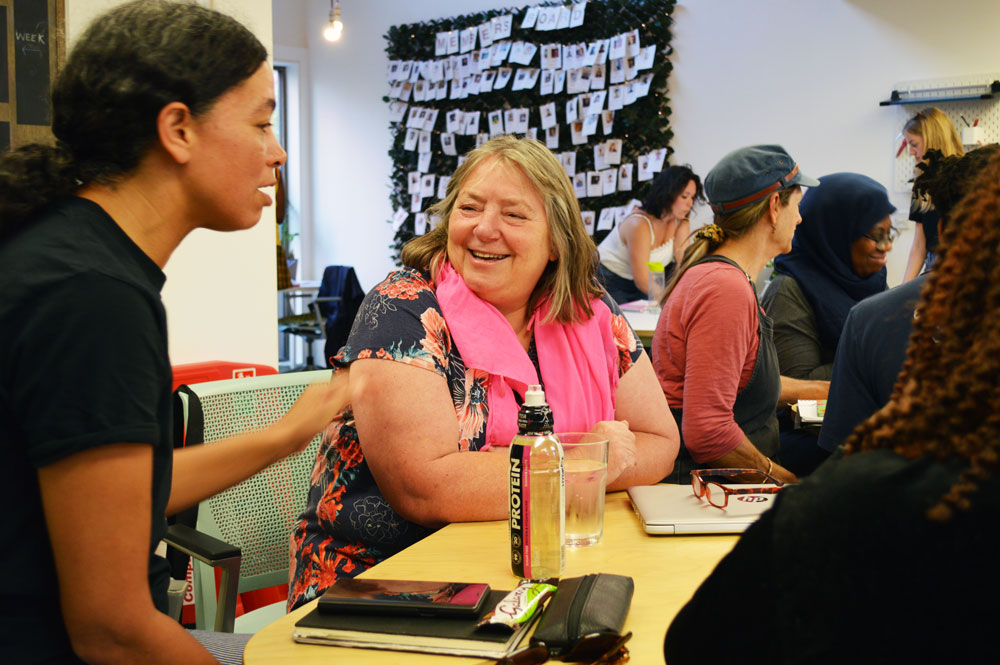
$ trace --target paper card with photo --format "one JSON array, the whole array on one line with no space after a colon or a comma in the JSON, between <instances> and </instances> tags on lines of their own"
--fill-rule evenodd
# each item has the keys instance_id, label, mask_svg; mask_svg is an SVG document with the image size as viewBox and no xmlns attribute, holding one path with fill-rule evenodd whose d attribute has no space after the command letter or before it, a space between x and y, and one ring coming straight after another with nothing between
<instances>
[{"instance_id":1,"label":"paper card with photo","mask_svg":"<svg viewBox=\"0 0 1000 665\"><path fill-rule=\"evenodd\" d=\"M624 58L620 58L618 59L611 59L609 66L609 82L612 84L621 84L625 82L625 69Z\"/></svg>"},{"instance_id":2,"label":"paper card with photo","mask_svg":"<svg viewBox=\"0 0 1000 665\"><path fill-rule=\"evenodd\" d=\"M654 172L662 171L667 153L667 148L659 148L649 153L649 155L651 162L651 167Z\"/></svg>"},{"instance_id":3,"label":"paper card with photo","mask_svg":"<svg viewBox=\"0 0 1000 665\"><path fill-rule=\"evenodd\" d=\"M448 81L444 80L440 80L434 84L436 93L436 100L441 101L448 99Z\"/></svg>"},{"instance_id":4,"label":"paper card with photo","mask_svg":"<svg viewBox=\"0 0 1000 665\"><path fill-rule=\"evenodd\" d=\"M509 41L494 44L492 51L492 66L496 67L501 65L507 58L513 44Z\"/></svg>"},{"instance_id":5,"label":"paper card with photo","mask_svg":"<svg viewBox=\"0 0 1000 665\"><path fill-rule=\"evenodd\" d=\"M413 61L401 61L399 71L399 76L398 80L404 81L408 81L410 79L411 73L413 70Z\"/></svg>"},{"instance_id":6,"label":"paper card with photo","mask_svg":"<svg viewBox=\"0 0 1000 665\"><path fill-rule=\"evenodd\" d=\"M584 117L582 130L587 137L596 134L600 116L598 115L588 115Z\"/></svg>"},{"instance_id":7,"label":"paper card with photo","mask_svg":"<svg viewBox=\"0 0 1000 665\"><path fill-rule=\"evenodd\" d=\"M572 19L572 11L570 7L563 6L559 8L559 13L555 29L560 30L565 29L570 27L570 23Z\"/></svg>"},{"instance_id":8,"label":"paper card with photo","mask_svg":"<svg viewBox=\"0 0 1000 665\"><path fill-rule=\"evenodd\" d=\"M492 45L493 39L492 22L488 20L478 26L479 38L480 45L483 47L488 47Z\"/></svg>"},{"instance_id":9,"label":"paper card with photo","mask_svg":"<svg viewBox=\"0 0 1000 665\"><path fill-rule=\"evenodd\" d=\"M436 196L439 200L446 198L447 194L447 188L449 181L450 183L451 176L440 176L438 180Z\"/></svg>"},{"instance_id":10,"label":"paper card with photo","mask_svg":"<svg viewBox=\"0 0 1000 665\"><path fill-rule=\"evenodd\" d=\"M572 5L570 21L568 27L573 28L582 26L584 22L585 16L586 2L580 2Z\"/></svg>"},{"instance_id":11,"label":"paper card with photo","mask_svg":"<svg viewBox=\"0 0 1000 665\"><path fill-rule=\"evenodd\" d=\"M626 54L625 39L625 34L618 34L610 38L609 54L609 58L614 59L619 59L624 58Z\"/></svg>"},{"instance_id":12,"label":"paper card with photo","mask_svg":"<svg viewBox=\"0 0 1000 665\"><path fill-rule=\"evenodd\" d=\"M638 56L641 50L642 46L640 42L640 37L638 28L634 28L633 30L625 34L626 57L633 56Z\"/></svg>"},{"instance_id":13,"label":"paper card with photo","mask_svg":"<svg viewBox=\"0 0 1000 665\"><path fill-rule=\"evenodd\" d=\"M559 153L558 158L564 169L569 177L573 178L577 175L576 168L576 151L567 151L565 152Z\"/></svg>"},{"instance_id":14,"label":"paper card with photo","mask_svg":"<svg viewBox=\"0 0 1000 665\"><path fill-rule=\"evenodd\" d=\"M386 73L387 82L392 83L398 80L400 68L400 61L396 60L390 60L387 67L387 75Z\"/></svg>"},{"instance_id":15,"label":"paper card with photo","mask_svg":"<svg viewBox=\"0 0 1000 665\"><path fill-rule=\"evenodd\" d=\"M580 68L581 69L572 69L567 72L566 89L567 94L578 94L586 91L589 87L589 78L585 88L581 81L581 73L584 69Z\"/></svg>"},{"instance_id":16,"label":"paper card with photo","mask_svg":"<svg viewBox=\"0 0 1000 665\"><path fill-rule=\"evenodd\" d=\"M638 98L638 93L641 85L634 81L626 84L626 90L624 104L627 106L633 104Z\"/></svg>"},{"instance_id":17,"label":"paper card with photo","mask_svg":"<svg viewBox=\"0 0 1000 665\"><path fill-rule=\"evenodd\" d=\"M528 69L526 68L518 68L515 73L513 82L511 86L511 91L516 91L524 89L529 78Z\"/></svg>"},{"instance_id":18,"label":"paper card with photo","mask_svg":"<svg viewBox=\"0 0 1000 665\"><path fill-rule=\"evenodd\" d=\"M614 194L617 190L617 177L618 173L616 168L610 168L602 171L603 193L605 195Z\"/></svg>"},{"instance_id":19,"label":"paper card with photo","mask_svg":"<svg viewBox=\"0 0 1000 665\"><path fill-rule=\"evenodd\" d=\"M414 84L413 89L413 101L418 102L426 100L426 90L427 82L424 80L419 80Z\"/></svg>"},{"instance_id":20,"label":"paper card with photo","mask_svg":"<svg viewBox=\"0 0 1000 665\"><path fill-rule=\"evenodd\" d=\"M420 236L424 235L427 230L427 214L422 212L416 212L414 223L414 231L415 235Z\"/></svg>"},{"instance_id":21,"label":"paper card with photo","mask_svg":"<svg viewBox=\"0 0 1000 665\"><path fill-rule=\"evenodd\" d=\"M502 133L509 134L517 133L516 125L517 127L517 109L508 109L503 112L503 117L504 121Z\"/></svg>"},{"instance_id":22,"label":"paper card with photo","mask_svg":"<svg viewBox=\"0 0 1000 665\"><path fill-rule=\"evenodd\" d=\"M515 118L515 131L519 133L527 133L529 128L529 109L523 107L515 110L517 111Z\"/></svg>"},{"instance_id":23,"label":"paper card with photo","mask_svg":"<svg viewBox=\"0 0 1000 665\"><path fill-rule=\"evenodd\" d=\"M464 112L464 125L462 133L466 135L475 135L479 133L481 111Z\"/></svg>"},{"instance_id":24,"label":"paper card with photo","mask_svg":"<svg viewBox=\"0 0 1000 665\"><path fill-rule=\"evenodd\" d=\"M473 58L474 70L475 71L480 73L491 66L492 57L490 48L473 51L471 54Z\"/></svg>"},{"instance_id":25,"label":"paper card with photo","mask_svg":"<svg viewBox=\"0 0 1000 665\"><path fill-rule=\"evenodd\" d=\"M581 66L593 66L596 62L600 48L600 41L595 41L587 44L586 51L582 61Z\"/></svg>"},{"instance_id":26,"label":"paper card with photo","mask_svg":"<svg viewBox=\"0 0 1000 665\"><path fill-rule=\"evenodd\" d=\"M606 145L602 143L598 143L593 145L594 161L594 169L601 171L607 168L607 163L605 160Z\"/></svg>"},{"instance_id":27,"label":"paper card with photo","mask_svg":"<svg viewBox=\"0 0 1000 665\"><path fill-rule=\"evenodd\" d=\"M648 73L636 79L636 94L637 98L643 97L648 95L653 77L652 73Z\"/></svg>"},{"instance_id":28,"label":"paper card with photo","mask_svg":"<svg viewBox=\"0 0 1000 665\"><path fill-rule=\"evenodd\" d=\"M400 208L395 211L392 220L393 231L397 231L399 229L409 216L409 212L405 208Z\"/></svg>"},{"instance_id":29,"label":"paper card with photo","mask_svg":"<svg viewBox=\"0 0 1000 665\"><path fill-rule=\"evenodd\" d=\"M426 131L433 131L439 113L439 109L426 109L424 122L423 127Z\"/></svg>"},{"instance_id":30,"label":"paper card with photo","mask_svg":"<svg viewBox=\"0 0 1000 665\"><path fill-rule=\"evenodd\" d=\"M413 128L422 129L425 117L425 109L417 106L412 106L407 117L406 126L409 128Z\"/></svg>"},{"instance_id":31,"label":"paper card with photo","mask_svg":"<svg viewBox=\"0 0 1000 665\"><path fill-rule=\"evenodd\" d=\"M431 61L426 68L426 76L428 80L436 83L444 80L444 60L438 60L436 61Z\"/></svg>"},{"instance_id":32,"label":"paper card with photo","mask_svg":"<svg viewBox=\"0 0 1000 665\"><path fill-rule=\"evenodd\" d=\"M608 165L621 165L622 139L611 139L605 142L605 160ZM614 113L605 111L605 115L607 113Z\"/></svg>"},{"instance_id":33,"label":"paper card with photo","mask_svg":"<svg viewBox=\"0 0 1000 665\"><path fill-rule=\"evenodd\" d=\"M529 90L534 88L538 80L541 70L537 68L527 68L527 77L524 84L523 89L527 89Z\"/></svg>"},{"instance_id":34,"label":"paper card with photo","mask_svg":"<svg viewBox=\"0 0 1000 665\"><path fill-rule=\"evenodd\" d=\"M608 61L609 47L610 39L603 39L598 42L599 47L597 57L594 64L606 65Z\"/></svg>"},{"instance_id":35,"label":"paper card with photo","mask_svg":"<svg viewBox=\"0 0 1000 665\"><path fill-rule=\"evenodd\" d=\"M605 110L601 113L602 125L602 130L604 135L611 135L613 131L614 118L615 112L612 110Z\"/></svg>"},{"instance_id":36,"label":"paper card with photo","mask_svg":"<svg viewBox=\"0 0 1000 665\"><path fill-rule=\"evenodd\" d=\"M470 94L472 86L472 76L463 77L459 83L459 89L458 98L463 99L467 98Z\"/></svg>"},{"instance_id":37,"label":"paper card with photo","mask_svg":"<svg viewBox=\"0 0 1000 665\"><path fill-rule=\"evenodd\" d=\"M552 95L554 88L555 70L542 70L540 78L539 93L541 95Z\"/></svg>"},{"instance_id":38,"label":"paper card with photo","mask_svg":"<svg viewBox=\"0 0 1000 665\"><path fill-rule=\"evenodd\" d=\"M460 53L466 53L474 50L476 46L477 30L474 26L460 30Z\"/></svg>"},{"instance_id":39,"label":"paper card with photo","mask_svg":"<svg viewBox=\"0 0 1000 665\"><path fill-rule=\"evenodd\" d=\"M471 95L477 95L481 92L482 88L483 74L476 74L469 77L468 94Z\"/></svg>"},{"instance_id":40,"label":"paper card with photo","mask_svg":"<svg viewBox=\"0 0 1000 665\"><path fill-rule=\"evenodd\" d=\"M608 106L608 110L613 111L624 109L625 87L621 85L614 85L609 88Z\"/></svg>"},{"instance_id":41,"label":"paper card with photo","mask_svg":"<svg viewBox=\"0 0 1000 665\"><path fill-rule=\"evenodd\" d=\"M401 97L404 82L400 81L397 81L390 86L389 97L392 98L397 99Z\"/></svg>"},{"instance_id":42,"label":"paper card with photo","mask_svg":"<svg viewBox=\"0 0 1000 665\"><path fill-rule=\"evenodd\" d=\"M453 156L457 154L455 135L452 133L445 132L440 134L440 140L442 151L444 154Z\"/></svg>"},{"instance_id":43,"label":"paper card with photo","mask_svg":"<svg viewBox=\"0 0 1000 665\"><path fill-rule=\"evenodd\" d=\"M575 69L580 67L579 60L576 54L578 45L574 44L562 45L562 68L567 69Z\"/></svg>"},{"instance_id":44,"label":"paper card with photo","mask_svg":"<svg viewBox=\"0 0 1000 665\"><path fill-rule=\"evenodd\" d=\"M450 56L450 57L441 59L442 76L443 80L448 81L452 80L454 77L454 60L455 56Z\"/></svg>"},{"instance_id":45,"label":"paper card with photo","mask_svg":"<svg viewBox=\"0 0 1000 665\"><path fill-rule=\"evenodd\" d=\"M482 92L492 92L497 73L495 70L490 69L483 72L480 90Z\"/></svg>"},{"instance_id":46,"label":"paper card with photo","mask_svg":"<svg viewBox=\"0 0 1000 665\"><path fill-rule=\"evenodd\" d=\"M637 68L641 70L651 69L654 63L656 49L656 45L652 44L641 49L639 54L636 59Z\"/></svg>"},{"instance_id":47,"label":"paper card with photo","mask_svg":"<svg viewBox=\"0 0 1000 665\"><path fill-rule=\"evenodd\" d=\"M456 64L453 71L455 78L460 79L467 77L473 74L471 55L466 53L458 56L456 60Z\"/></svg>"},{"instance_id":48,"label":"paper card with photo","mask_svg":"<svg viewBox=\"0 0 1000 665\"><path fill-rule=\"evenodd\" d=\"M566 69L556 70L553 85L553 94L561 94L563 91L566 78Z\"/></svg>"},{"instance_id":49,"label":"paper card with photo","mask_svg":"<svg viewBox=\"0 0 1000 665\"><path fill-rule=\"evenodd\" d=\"M489 141L491 137L488 133L480 133L476 135L476 148L480 147ZM464 156L459 156L459 166L464 160Z\"/></svg>"},{"instance_id":50,"label":"paper card with photo","mask_svg":"<svg viewBox=\"0 0 1000 665\"><path fill-rule=\"evenodd\" d=\"M430 164L432 156L432 152L422 152L418 154L418 171L421 173L427 173L430 169Z\"/></svg>"},{"instance_id":51,"label":"paper card with photo","mask_svg":"<svg viewBox=\"0 0 1000 665\"><path fill-rule=\"evenodd\" d=\"M421 190L421 172L419 171L414 171L408 172L408 186L407 193L410 194L419 193Z\"/></svg>"},{"instance_id":52,"label":"paper card with photo","mask_svg":"<svg viewBox=\"0 0 1000 665\"><path fill-rule=\"evenodd\" d=\"M593 66L590 89L593 90L600 90L606 87L606 69L605 65L598 64Z\"/></svg>"},{"instance_id":53,"label":"paper card with photo","mask_svg":"<svg viewBox=\"0 0 1000 665\"><path fill-rule=\"evenodd\" d=\"M624 59L625 73L626 81L631 81L638 76L638 68L636 65L636 58L633 56L628 56Z\"/></svg>"},{"instance_id":54,"label":"paper card with photo","mask_svg":"<svg viewBox=\"0 0 1000 665\"><path fill-rule=\"evenodd\" d=\"M538 48L535 44L529 42L525 42L524 45L521 58L521 64L530 65Z\"/></svg>"},{"instance_id":55,"label":"paper card with photo","mask_svg":"<svg viewBox=\"0 0 1000 665\"><path fill-rule=\"evenodd\" d=\"M413 61L409 64L411 65L408 78L407 80L411 83L415 83L419 80L420 76L420 70L419 65L420 63L416 61Z\"/></svg>"},{"instance_id":56,"label":"paper card with photo","mask_svg":"<svg viewBox=\"0 0 1000 665\"><path fill-rule=\"evenodd\" d=\"M501 110L490 111L488 115L488 124L489 134L491 138L493 137L502 135L504 132L503 111Z\"/></svg>"},{"instance_id":57,"label":"paper card with photo","mask_svg":"<svg viewBox=\"0 0 1000 665\"><path fill-rule=\"evenodd\" d=\"M510 37L512 28L513 18L513 14L505 14L491 19L492 29L492 37L494 42Z\"/></svg>"},{"instance_id":58,"label":"paper card with photo","mask_svg":"<svg viewBox=\"0 0 1000 665\"><path fill-rule=\"evenodd\" d=\"M543 45L541 51L541 68L544 70L553 70L562 68L562 49L561 45L557 43Z\"/></svg>"},{"instance_id":59,"label":"paper card with photo","mask_svg":"<svg viewBox=\"0 0 1000 665\"><path fill-rule=\"evenodd\" d=\"M449 99L453 100L457 100L461 98L462 92L462 85L461 81L451 80L449 84L450 86L450 92Z\"/></svg>"},{"instance_id":60,"label":"paper card with photo","mask_svg":"<svg viewBox=\"0 0 1000 665\"><path fill-rule=\"evenodd\" d=\"M528 7L520 26L521 29L529 29L535 26L540 9L538 6Z\"/></svg>"},{"instance_id":61,"label":"paper card with photo","mask_svg":"<svg viewBox=\"0 0 1000 665\"><path fill-rule=\"evenodd\" d=\"M603 186L602 175L600 171L587 171L587 197L598 197L603 195Z\"/></svg>"},{"instance_id":62,"label":"paper card with photo","mask_svg":"<svg viewBox=\"0 0 1000 665\"><path fill-rule=\"evenodd\" d=\"M615 226L619 226L623 222L630 212L632 207L629 205L625 205L615 208Z\"/></svg>"},{"instance_id":63,"label":"paper card with photo","mask_svg":"<svg viewBox=\"0 0 1000 665\"><path fill-rule=\"evenodd\" d=\"M604 108L607 95L607 90L600 90L590 94L591 104L588 113L592 115L600 113Z\"/></svg>"},{"instance_id":64,"label":"paper card with photo","mask_svg":"<svg viewBox=\"0 0 1000 665\"><path fill-rule=\"evenodd\" d=\"M435 196L436 192L436 174L424 174L421 179L420 190L422 197L431 198Z\"/></svg>"},{"instance_id":65,"label":"paper card with photo","mask_svg":"<svg viewBox=\"0 0 1000 665\"><path fill-rule=\"evenodd\" d=\"M419 213L422 209L422 197L419 191L410 195L411 204L410 205L410 212Z\"/></svg>"},{"instance_id":66,"label":"paper card with photo","mask_svg":"<svg viewBox=\"0 0 1000 665\"><path fill-rule=\"evenodd\" d=\"M422 130L418 130L418 144L417 149L419 153L431 153L431 132Z\"/></svg>"},{"instance_id":67,"label":"paper card with photo","mask_svg":"<svg viewBox=\"0 0 1000 665\"><path fill-rule=\"evenodd\" d=\"M407 128L404 143L404 150L411 151L416 149L419 137L418 130L414 128Z\"/></svg>"},{"instance_id":68,"label":"paper card with photo","mask_svg":"<svg viewBox=\"0 0 1000 665\"><path fill-rule=\"evenodd\" d=\"M595 233L595 219L596 215L594 211L588 210L581 210L581 216L586 233L591 236Z\"/></svg>"},{"instance_id":69,"label":"paper card with photo","mask_svg":"<svg viewBox=\"0 0 1000 665\"><path fill-rule=\"evenodd\" d=\"M638 168L637 181L642 182L652 180L655 174L650 157L647 153L646 155L640 155L638 159Z\"/></svg>"},{"instance_id":70,"label":"paper card with photo","mask_svg":"<svg viewBox=\"0 0 1000 665\"><path fill-rule=\"evenodd\" d=\"M583 93L587 92L590 88L590 81L592 77L592 67L587 66L579 69L580 75L579 83L580 89L578 92Z\"/></svg>"},{"instance_id":71,"label":"paper card with photo","mask_svg":"<svg viewBox=\"0 0 1000 665\"><path fill-rule=\"evenodd\" d=\"M619 168L619 172L618 187L619 191L631 191L632 189L633 169L634 165L632 162L622 164Z\"/></svg>"},{"instance_id":72,"label":"paper card with photo","mask_svg":"<svg viewBox=\"0 0 1000 665\"><path fill-rule=\"evenodd\" d=\"M556 106L555 102L550 102L539 107L540 120L540 124L543 129L547 129L555 125L557 121L556 112Z\"/></svg>"},{"instance_id":73,"label":"paper card with photo","mask_svg":"<svg viewBox=\"0 0 1000 665\"><path fill-rule=\"evenodd\" d=\"M525 133L525 137L534 140L538 140L538 127L529 127Z\"/></svg>"},{"instance_id":74,"label":"paper card with photo","mask_svg":"<svg viewBox=\"0 0 1000 665\"><path fill-rule=\"evenodd\" d=\"M457 158L457 163L456 168L461 166L467 159L467 155L459 155ZM484 143L488 141L488 134L481 134L480 136L484 137L482 142ZM478 144L476 147L480 147ZM478 137L477 140L478 142Z\"/></svg>"},{"instance_id":75,"label":"paper card with photo","mask_svg":"<svg viewBox=\"0 0 1000 665\"><path fill-rule=\"evenodd\" d=\"M557 26L560 12L558 7L541 7L535 25L535 31L548 31L555 30Z\"/></svg>"},{"instance_id":76,"label":"paper card with photo","mask_svg":"<svg viewBox=\"0 0 1000 665\"><path fill-rule=\"evenodd\" d=\"M546 147L553 151L559 148L559 125L557 124L544 129Z\"/></svg>"},{"instance_id":77,"label":"paper card with photo","mask_svg":"<svg viewBox=\"0 0 1000 665\"><path fill-rule=\"evenodd\" d=\"M599 231L606 230L610 230L613 228L615 216L615 207L602 208L597 219L596 229Z\"/></svg>"},{"instance_id":78,"label":"paper card with photo","mask_svg":"<svg viewBox=\"0 0 1000 665\"><path fill-rule=\"evenodd\" d=\"M573 187L576 198L581 199L587 197L587 172L581 172L573 175Z\"/></svg>"},{"instance_id":79,"label":"paper card with photo","mask_svg":"<svg viewBox=\"0 0 1000 665\"><path fill-rule=\"evenodd\" d=\"M513 70L509 67L502 67L498 69L496 78L493 89L497 91L506 87L512 76Z\"/></svg>"},{"instance_id":80,"label":"paper card with photo","mask_svg":"<svg viewBox=\"0 0 1000 665\"><path fill-rule=\"evenodd\" d=\"M578 109L579 103L579 99L574 97L566 101L565 106L565 119L566 123L572 123L577 121L579 117Z\"/></svg>"},{"instance_id":81,"label":"paper card with photo","mask_svg":"<svg viewBox=\"0 0 1000 665\"><path fill-rule=\"evenodd\" d=\"M395 122L401 122L408 108L406 103L399 101L394 101L389 104L390 121Z\"/></svg>"}]
</instances>

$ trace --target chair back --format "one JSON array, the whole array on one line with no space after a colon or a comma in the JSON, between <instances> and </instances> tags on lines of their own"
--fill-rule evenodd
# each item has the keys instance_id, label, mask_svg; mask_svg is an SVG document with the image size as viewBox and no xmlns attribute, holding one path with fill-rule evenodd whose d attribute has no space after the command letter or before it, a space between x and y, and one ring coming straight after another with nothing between
<instances>
[{"instance_id":1,"label":"chair back","mask_svg":"<svg viewBox=\"0 0 1000 665\"><path fill-rule=\"evenodd\" d=\"M302 452L278 461L242 482L201 502L198 509L197 530L220 539L243 550L237 592L249 591L287 583L289 567L289 539L295 521L306 505L310 474L314 465L321 437L317 435ZM331 379L331 369L200 383L188 386L198 398L203 416L204 445L241 433L264 428L279 420L295 402L308 384ZM214 568L194 560L194 586L197 628L209 630L214 626L217 603ZM185 427L192 409L186 407Z\"/></svg>"}]
</instances>

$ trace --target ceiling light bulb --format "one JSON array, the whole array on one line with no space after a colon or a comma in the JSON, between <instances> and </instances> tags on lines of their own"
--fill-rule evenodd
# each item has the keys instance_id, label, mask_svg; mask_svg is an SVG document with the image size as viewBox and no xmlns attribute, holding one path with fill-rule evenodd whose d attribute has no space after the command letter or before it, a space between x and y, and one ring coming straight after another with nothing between
<instances>
[{"instance_id":1,"label":"ceiling light bulb","mask_svg":"<svg viewBox=\"0 0 1000 665\"><path fill-rule=\"evenodd\" d=\"M340 11L339 2L331 7L331 11L329 17L329 25L323 30L323 35L326 40L331 42L338 41L341 37L343 30L343 24L340 18Z\"/></svg>"}]
</instances>

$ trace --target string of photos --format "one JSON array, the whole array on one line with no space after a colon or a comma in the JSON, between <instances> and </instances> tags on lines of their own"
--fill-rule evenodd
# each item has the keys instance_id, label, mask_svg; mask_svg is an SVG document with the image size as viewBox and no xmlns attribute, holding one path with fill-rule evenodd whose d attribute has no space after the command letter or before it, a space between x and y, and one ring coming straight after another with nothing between
<instances>
[{"instance_id":1,"label":"string of photos","mask_svg":"<svg viewBox=\"0 0 1000 665\"><path fill-rule=\"evenodd\" d=\"M501 9L393 27L386 34L388 94L382 99L389 104L393 145L389 152L393 165L390 199L394 210L393 258L398 262L402 246L413 237L426 233L438 221L428 219L427 208L445 195L449 178L470 150L501 134L513 134L541 140L556 154L573 183L588 231L599 240L635 206L644 182L654 179L672 152L666 84L671 67L671 16L676 0L595 0L567 4L552 2L528 7Z\"/></svg>"}]
</instances>

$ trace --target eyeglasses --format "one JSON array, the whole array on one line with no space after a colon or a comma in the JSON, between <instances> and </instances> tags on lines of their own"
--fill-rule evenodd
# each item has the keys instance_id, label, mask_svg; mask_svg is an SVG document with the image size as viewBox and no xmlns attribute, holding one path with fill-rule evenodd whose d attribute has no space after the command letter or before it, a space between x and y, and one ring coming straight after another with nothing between
<instances>
[{"instance_id":1,"label":"eyeglasses","mask_svg":"<svg viewBox=\"0 0 1000 665\"><path fill-rule=\"evenodd\" d=\"M624 635L613 633L594 633L581 637L566 654L557 656L559 661L585 663L589 665L622 665L630 660L629 652L625 645L633 635L630 631ZM545 644L521 649L497 661L495 665L536 665L546 662L553 655Z\"/></svg>"},{"instance_id":2,"label":"eyeglasses","mask_svg":"<svg viewBox=\"0 0 1000 665\"><path fill-rule=\"evenodd\" d=\"M873 233L865 234L861 237L874 241L877 248L880 246L891 245L895 239L899 237L900 231L892 226L889 231L877 234Z\"/></svg>"},{"instance_id":3,"label":"eyeglasses","mask_svg":"<svg viewBox=\"0 0 1000 665\"><path fill-rule=\"evenodd\" d=\"M758 469L742 468L712 468L691 470L691 479L693 494L700 499L704 498L710 505L722 509L728 506L729 495L754 494L774 494L783 489L784 483L776 478ZM773 486L763 487L734 488L705 478L731 478L739 476L745 481L750 478L749 482L772 482Z\"/></svg>"}]
</instances>

